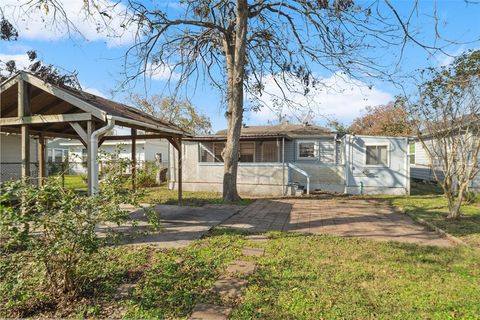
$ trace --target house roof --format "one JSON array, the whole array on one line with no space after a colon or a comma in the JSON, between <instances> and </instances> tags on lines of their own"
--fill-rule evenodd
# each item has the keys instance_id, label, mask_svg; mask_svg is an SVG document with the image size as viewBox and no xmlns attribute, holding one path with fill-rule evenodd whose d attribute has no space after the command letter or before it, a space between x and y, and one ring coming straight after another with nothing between
<instances>
[{"instance_id":1,"label":"house roof","mask_svg":"<svg viewBox=\"0 0 480 320\"><path fill-rule=\"evenodd\" d=\"M152 116L139 110L121 103L79 90L47 83L40 78L30 73L22 71L0 84L1 98L0 113L2 118L12 118L17 117L18 93L18 81L24 80L28 86L30 111L31 115L74 115L82 112L90 113L96 128L104 126L108 118L114 119L117 125L163 134L170 136L181 136L186 133L174 124ZM45 132L45 136L75 138L77 132L66 122L58 122L50 124L36 123L31 125L31 132ZM14 132L19 130L19 126L9 125L2 125L2 131Z\"/></svg>"},{"instance_id":2,"label":"house roof","mask_svg":"<svg viewBox=\"0 0 480 320\"><path fill-rule=\"evenodd\" d=\"M288 138L286 139L301 137L308 137L331 136L336 133L327 128L308 124L300 124L280 123L282 124L257 126L243 126L241 129L241 140L253 139L257 139ZM192 140L201 141L216 140L226 140L227 129L223 129L213 135L203 136L197 136L189 139Z\"/></svg>"}]
</instances>

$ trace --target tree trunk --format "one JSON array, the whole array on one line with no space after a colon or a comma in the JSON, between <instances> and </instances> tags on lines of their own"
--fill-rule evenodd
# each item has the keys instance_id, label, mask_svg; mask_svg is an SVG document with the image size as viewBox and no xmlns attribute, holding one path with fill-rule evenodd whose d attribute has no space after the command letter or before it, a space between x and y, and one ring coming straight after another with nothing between
<instances>
[{"instance_id":1,"label":"tree trunk","mask_svg":"<svg viewBox=\"0 0 480 320\"><path fill-rule=\"evenodd\" d=\"M226 58L228 79L227 84L227 92L228 110L226 114L227 120L227 141L222 154L224 162L223 193L223 201L229 203L240 200L237 189L237 177L239 153L239 142L241 131L243 115L244 93L244 84L246 53L246 41L248 17L247 0L237 0L236 19L236 28L232 29L231 37L225 39L224 46Z\"/></svg>"}]
</instances>

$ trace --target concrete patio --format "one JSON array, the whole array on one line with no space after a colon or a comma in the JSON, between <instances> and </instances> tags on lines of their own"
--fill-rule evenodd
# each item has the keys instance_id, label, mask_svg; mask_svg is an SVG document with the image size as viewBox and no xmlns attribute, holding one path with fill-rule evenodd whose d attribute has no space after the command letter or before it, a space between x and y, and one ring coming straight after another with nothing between
<instances>
[{"instance_id":1,"label":"concrete patio","mask_svg":"<svg viewBox=\"0 0 480 320\"><path fill-rule=\"evenodd\" d=\"M171 205L157 205L152 207L158 215L160 219L160 230L153 230L146 217L144 209L129 207L125 207L126 210L132 210L130 222L118 226L116 225L100 226L96 229L99 234L105 234L110 229L127 236L121 242L125 244L147 244L154 245L161 248L179 248L187 246L194 240L199 239L211 229L244 208L243 206L227 205L208 205L201 207L194 207Z\"/></svg>"}]
</instances>

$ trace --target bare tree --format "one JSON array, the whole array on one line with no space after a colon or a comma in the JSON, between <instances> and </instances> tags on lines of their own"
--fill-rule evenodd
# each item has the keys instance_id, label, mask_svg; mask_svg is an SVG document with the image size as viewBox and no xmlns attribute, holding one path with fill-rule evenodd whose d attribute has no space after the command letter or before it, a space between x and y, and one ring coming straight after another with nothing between
<instances>
[{"instance_id":1,"label":"bare tree","mask_svg":"<svg viewBox=\"0 0 480 320\"><path fill-rule=\"evenodd\" d=\"M388 0L376 1L367 5L356 5L352 0L320 1L293 0L289 1L261 0L254 1L238 0L234 1L192 0L181 2L184 6L182 12L176 15L170 11L163 11L153 4L131 0L129 4L134 18L130 21L140 27L137 42L127 53L131 79L150 72L167 68L178 75L176 81L178 85L205 79L224 92L227 108L225 115L227 120L227 142L222 154L224 160L223 201L230 202L240 199L236 189L240 131L245 108L257 109L262 107L262 95L271 94L265 91L266 78L277 83L282 93L278 100L292 108L299 107L295 102L289 100L286 91L307 93L313 87L322 85L310 69L314 65L333 72L340 72L351 77L356 77L360 74L372 77L389 77L398 61L389 61L382 65L377 58L375 49L395 48L398 54L392 53L392 57L401 58L403 46L410 40L428 50L436 47L420 43L410 31L409 16L404 21ZM245 103L246 92L250 100ZM412 13L417 8L414 2Z\"/></svg>"},{"instance_id":2,"label":"bare tree","mask_svg":"<svg viewBox=\"0 0 480 320\"><path fill-rule=\"evenodd\" d=\"M480 142L480 50L462 55L450 65L439 69L428 69L423 72L431 78L420 87L420 96L417 102L410 106L411 114L417 126L418 138L427 154L429 159L430 166L435 178L442 188L448 201L449 213L448 218L459 218L464 194L471 182L479 172Z\"/></svg>"},{"instance_id":3,"label":"bare tree","mask_svg":"<svg viewBox=\"0 0 480 320\"><path fill-rule=\"evenodd\" d=\"M418 17L418 0L412 1L409 12L399 12L389 0L374 0L357 4L352 0L318 0L314 1L296 0L283 1L271 0L185 0L180 2L182 10L165 10L165 5L154 1L129 0L121 3L128 6L124 25L137 27L136 43L126 53L126 70L129 80L158 71L170 70L177 89L183 84L206 80L222 91L226 102L227 142L222 154L224 161L223 198L227 203L239 199L236 186L240 133L244 110L248 108L255 110L265 105L261 97L270 93L265 90L265 81L274 81L280 90L277 101L292 108L305 107L287 98L287 90L307 94L312 87L323 85L313 74L311 67L320 68L324 71L337 72L352 77L382 77L389 79L397 71L406 46L410 42L427 50L437 51L438 32L429 45L417 39L411 17ZM46 5L68 23L68 19L57 0L25 0L28 5ZM85 0L86 12L96 11L95 0ZM98 12L105 20L108 27L108 10ZM436 27L438 22L432 5L432 16ZM250 101L243 101L247 93ZM382 52L383 56L379 57L377 52Z\"/></svg>"}]
</instances>

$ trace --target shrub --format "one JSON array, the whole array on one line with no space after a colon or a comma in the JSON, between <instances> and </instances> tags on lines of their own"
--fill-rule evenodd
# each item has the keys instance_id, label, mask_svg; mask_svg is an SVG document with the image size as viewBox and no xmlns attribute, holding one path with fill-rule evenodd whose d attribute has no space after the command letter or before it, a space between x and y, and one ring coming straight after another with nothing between
<instances>
[{"instance_id":1,"label":"shrub","mask_svg":"<svg viewBox=\"0 0 480 320\"><path fill-rule=\"evenodd\" d=\"M19 278L26 279L25 274L17 276L11 272L2 280L11 282L4 285L24 292L29 292L21 289L34 283L36 287L31 287L30 292L44 293L53 301L60 302L72 299L88 285L80 270L82 265L88 264L91 259L98 258L99 249L107 242L111 241L115 234L110 226L118 225L129 217L129 212L121 209L121 204L137 205L139 194L124 190L124 178L115 174L106 174L100 192L95 196L87 197L63 188L59 179L48 179L43 186L37 187L21 181L6 183L2 188L0 196L0 239L3 239L0 249L1 260L5 263L0 264L0 272L8 270L17 272L24 267L35 268L42 276L40 280L19 282ZM106 236L100 237L96 232L99 225L107 229ZM0 296L0 305L5 302Z\"/></svg>"},{"instance_id":2,"label":"shrub","mask_svg":"<svg viewBox=\"0 0 480 320\"><path fill-rule=\"evenodd\" d=\"M158 168L155 162L145 162L144 167L142 168L137 169L137 173L136 180L138 186L141 187L151 187L157 185L156 177L159 169Z\"/></svg>"},{"instance_id":3,"label":"shrub","mask_svg":"<svg viewBox=\"0 0 480 320\"><path fill-rule=\"evenodd\" d=\"M480 202L480 194L476 192L472 191L465 191L463 195L464 197L464 204L474 204L478 202Z\"/></svg>"}]
</instances>

